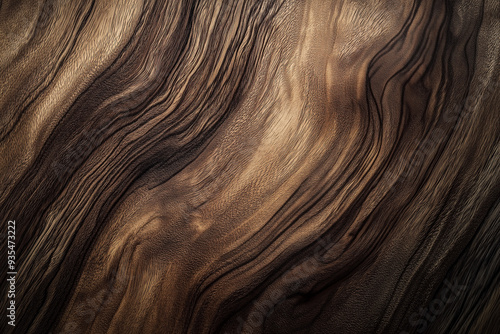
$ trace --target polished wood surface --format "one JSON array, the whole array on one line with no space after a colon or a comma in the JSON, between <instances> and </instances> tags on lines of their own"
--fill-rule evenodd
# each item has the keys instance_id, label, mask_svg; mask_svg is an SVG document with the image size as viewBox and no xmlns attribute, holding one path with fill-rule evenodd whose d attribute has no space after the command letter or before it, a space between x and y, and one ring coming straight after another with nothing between
<instances>
[{"instance_id":1,"label":"polished wood surface","mask_svg":"<svg viewBox=\"0 0 500 334\"><path fill-rule=\"evenodd\" d=\"M471 1L313 0L156 1L152 0L4 0L0 4L0 215L4 233L8 220L16 220L16 327L0 322L0 333L227 333L498 333L500 307L500 3L496 0ZM6 310L7 267L2 263L2 310ZM2 252L8 248L4 234Z\"/></svg>"}]
</instances>

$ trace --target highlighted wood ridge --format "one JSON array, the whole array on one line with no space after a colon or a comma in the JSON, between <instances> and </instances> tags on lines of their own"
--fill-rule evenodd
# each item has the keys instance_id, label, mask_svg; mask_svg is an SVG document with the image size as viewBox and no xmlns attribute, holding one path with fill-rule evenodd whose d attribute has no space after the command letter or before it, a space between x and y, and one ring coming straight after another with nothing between
<instances>
[{"instance_id":1,"label":"highlighted wood ridge","mask_svg":"<svg viewBox=\"0 0 500 334\"><path fill-rule=\"evenodd\" d=\"M3 265L0 333L66 334L135 333L239 333L284 334L295 333L498 333L500 308L500 3L496 0L467 1L241 0L230 1L200 0L157 1L151 0L6 0L0 3L0 202L2 251L8 252L7 221L15 221L15 326L9 325L9 286L14 285L7 262Z\"/></svg>"}]
</instances>

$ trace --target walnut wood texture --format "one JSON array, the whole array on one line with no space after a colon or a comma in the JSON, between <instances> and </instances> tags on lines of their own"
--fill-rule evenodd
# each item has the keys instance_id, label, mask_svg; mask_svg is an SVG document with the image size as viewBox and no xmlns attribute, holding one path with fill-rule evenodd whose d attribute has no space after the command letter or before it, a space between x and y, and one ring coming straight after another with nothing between
<instances>
[{"instance_id":1,"label":"walnut wood texture","mask_svg":"<svg viewBox=\"0 0 500 334\"><path fill-rule=\"evenodd\" d=\"M0 333L70 334L99 333L286 333L498 333L500 322L500 7L498 0L304 0L164 1L142 0L2 0L0 4L0 218L17 221L16 327L9 326L2 315ZM5 313L6 270L2 262L2 309ZM2 255L7 247L2 238Z\"/></svg>"}]
</instances>

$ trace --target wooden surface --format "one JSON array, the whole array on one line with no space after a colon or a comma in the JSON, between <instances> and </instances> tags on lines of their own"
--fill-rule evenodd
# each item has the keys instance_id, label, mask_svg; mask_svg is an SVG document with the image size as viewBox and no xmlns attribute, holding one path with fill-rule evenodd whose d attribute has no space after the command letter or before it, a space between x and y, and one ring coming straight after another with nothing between
<instances>
[{"instance_id":1,"label":"wooden surface","mask_svg":"<svg viewBox=\"0 0 500 334\"><path fill-rule=\"evenodd\" d=\"M6 261L2 260L1 333L69 334L92 333L283 333L498 333L500 326L500 7L498 0L407 0L200 1L64 0L2 0L0 4L0 215L4 234L8 220L16 220L16 327L6 324ZM7 240L2 234L2 254L6 254Z\"/></svg>"}]
</instances>

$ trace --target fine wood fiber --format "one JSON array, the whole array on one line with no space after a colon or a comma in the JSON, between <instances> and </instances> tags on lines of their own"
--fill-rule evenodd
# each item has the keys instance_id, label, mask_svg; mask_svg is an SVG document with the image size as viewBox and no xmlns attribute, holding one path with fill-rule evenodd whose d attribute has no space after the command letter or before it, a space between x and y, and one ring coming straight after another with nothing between
<instances>
[{"instance_id":1,"label":"fine wood fiber","mask_svg":"<svg viewBox=\"0 0 500 334\"><path fill-rule=\"evenodd\" d=\"M496 0L236 0L232 1L206 0L0 0L0 206L2 255L7 252L7 221L15 221L15 326L9 326L7 256L2 256L0 333L22 334L180 333L341 334L370 333L496 333L500 332L500 3Z\"/></svg>"}]
</instances>

